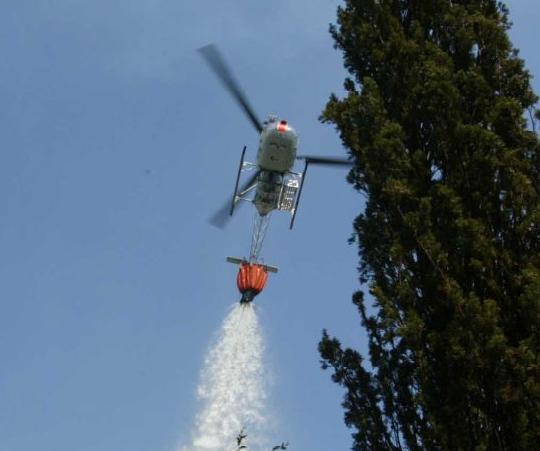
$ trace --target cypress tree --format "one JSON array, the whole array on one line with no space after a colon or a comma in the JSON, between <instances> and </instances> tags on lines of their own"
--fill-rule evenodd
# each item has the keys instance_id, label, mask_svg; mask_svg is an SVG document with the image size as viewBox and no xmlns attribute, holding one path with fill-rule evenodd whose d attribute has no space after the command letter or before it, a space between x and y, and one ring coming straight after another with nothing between
<instances>
[{"instance_id":1,"label":"cypress tree","mask_svg":"<svg viewBox=\"0 0 540 451\"><path fill-rule=\"evenodd\" d=\"M540 436L540 184L539 139L533 128L536 97L530 86L530 76L507 34L510 25L507 7L494 0L346 0L337 13L337 24L329 28L350 75L344 82L346 94L341 100L332 94L321 119L335 125L355 164L347 179L367 199L364 211L355 220L352 240L359 244L359 279L371 296L359 291L352 296L369 339L369 362L356 350L343 348L338 340L324 332L319 348L323 368L332 370L332 379L344 387L345 424L354 429L353 450L539 450Z\"/></svg>"}]
</instances>

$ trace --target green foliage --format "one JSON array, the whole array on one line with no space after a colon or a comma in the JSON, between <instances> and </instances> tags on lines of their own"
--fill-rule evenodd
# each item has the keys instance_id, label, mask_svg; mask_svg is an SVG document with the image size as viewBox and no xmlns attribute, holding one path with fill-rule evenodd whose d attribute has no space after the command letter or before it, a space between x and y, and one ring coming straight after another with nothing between
<instances>
[{"instance_id":1,"label":"green foliage","mask_svg":"<svg viewBox=\"0 0 540 451\"><path fill-rule=\"evenodd\" d=\"M244 429L242 429L236 438L237 446L237 447L236 451L246 450L247 448L248 447L244 444L247 437L247 435L244 431Z\"/></svg>"},{"instance_id":2,"label":"green foliage","mask_svg":"<svg viewBox=\"0 0 540 451\"><path fill-rule=\"evenodd\" d=\"M540 440L540 179L539 141L535 132L528 129L524 113L540 117L534 108L537 99L530 86L530 76L506 35L509 25L505 6L493 0L348 0L338 10L337 26L331 26L331 33L352 78L345 80L346 98L331 97L321 118L335 125L355 164L348 179L367 199L365 211L356 218L354 238L359 245L360 281L369 285L375 305L369 311L362 291L353 296L369 338L370 367L357 351L342 348L338 340L325 334L319 346L324 368L333 369L333 380L346 388L344 403L346 424L355 429L353 449L358 450L529 450L536 449Z\"/></svg>"},{"instance_id":3,"label":"green foliage","mask_svg":"<svg viewBox=\"0 0 540 451\"><path fill-rule=\"evenodd\" d=\"M247 438L247 434L245 433L244 429L242 429L236 438L237 446L236 451L247 450L248 448L245 442ZM288 442L283 442L280 444L272 447L272 451L285 450L289 449L288 448L289 444Z\"/></svg>"}]
</instances>

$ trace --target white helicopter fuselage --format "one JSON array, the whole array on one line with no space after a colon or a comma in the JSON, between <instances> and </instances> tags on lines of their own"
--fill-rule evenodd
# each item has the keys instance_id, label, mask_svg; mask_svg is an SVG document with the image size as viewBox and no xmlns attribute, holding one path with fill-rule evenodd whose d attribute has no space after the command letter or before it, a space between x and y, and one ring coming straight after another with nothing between
<instances>
[{"instance_id":1,"label":"white helicopter fuselage","mask_svg":"<svg viewBox=\"0 0 540 451\"><path fill-rule=\"evenodd\" d=\"M298 143L298 137L295 130L285 121L272 118L266 122L261 133L256 163L260 170L277 172L282 174L291 170L295 162Z\"/></svg>"},{"instance_id":2,"label":"white helicopter fuselage","mask_svg":"<svg viewBox=\"0 0 540 451\"><path fill-rule=\"evenodd\" d=\"M298 138L296 132L286 121L271 117L266 123L261 133L256 164L260 172L257 183L256 193L253 202L258 212L262 217L277 208L280 200L283 187L284 175L290 173L295 161L298 142Z\"/></svg>"}]
</instances>

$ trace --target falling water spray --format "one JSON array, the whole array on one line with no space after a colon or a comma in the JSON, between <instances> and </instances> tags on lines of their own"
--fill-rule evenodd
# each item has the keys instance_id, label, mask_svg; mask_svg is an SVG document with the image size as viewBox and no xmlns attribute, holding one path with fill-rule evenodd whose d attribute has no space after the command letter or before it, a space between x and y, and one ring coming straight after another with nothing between
<instances>
[{"instance_id":1,"label":"falling water spray","mask_svg":"<svg viewBox=\"0 0 540 451\"><path fill-rule=\"evenodd\" d=\"M226 451L235 450L236 438L243 428L248 432L250 450L256 450L264 421L265 397L263 358L263 342L253 304L241 304L235 306L224 321L218 340L206 355L198 391L201 408L197 416L192 445L182 448L182 451Z\"/></svg>"}]
</instances>

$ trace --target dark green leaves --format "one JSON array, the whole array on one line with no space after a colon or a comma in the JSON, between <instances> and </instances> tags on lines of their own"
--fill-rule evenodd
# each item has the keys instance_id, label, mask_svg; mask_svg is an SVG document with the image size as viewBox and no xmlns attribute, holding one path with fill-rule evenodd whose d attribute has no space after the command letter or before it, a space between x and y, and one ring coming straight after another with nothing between
<instances>
[{"instance_id":1,"label":"dark green leaves","mask_svg":"<svg viewBox=\"0 0 540 451\"><path fill-rule=\"evenodd\" d=\"M525 113L538 117L533 107L537 99L530 86L530 76L508 39L507 9L493 0L348 0L338 11L337 25L330 30L351 77L345 81L346 98L331 97L321 119L334 124L355 162L348 179L367 199L367 206L354 222L354 240L359 244L360 280L371 288L369 299L358 293L353 297L369 337L370 363L367 367L361 355L324 334L319 347L323 367L333 371L333 380L345 388L345 422L354 429L354 450L428 449L534 449L538 441L540 400L538 352L540 348L540 169L538 136L528 128Z\"/></svg>"}]
</instances>

